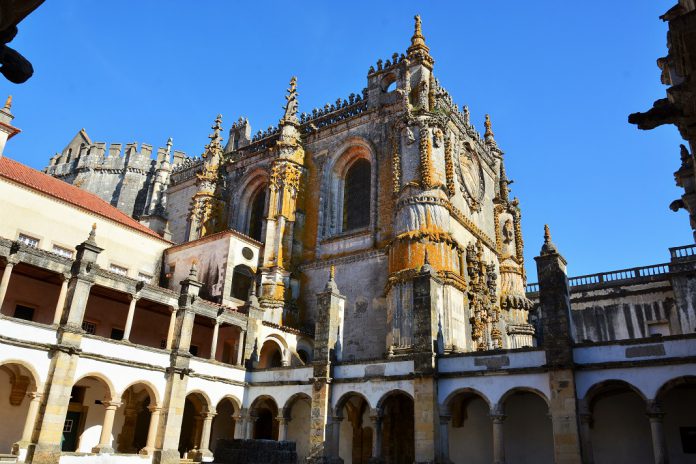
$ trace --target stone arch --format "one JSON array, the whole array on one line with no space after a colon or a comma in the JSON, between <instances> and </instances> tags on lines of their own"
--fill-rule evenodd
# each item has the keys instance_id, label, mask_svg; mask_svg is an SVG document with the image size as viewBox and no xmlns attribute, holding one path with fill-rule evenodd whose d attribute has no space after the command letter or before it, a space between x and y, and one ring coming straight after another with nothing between
<instances>
[{"instance_id":1,"label":"stone arch","mask_svg":"<svg viewBox=\"0 0 696 464\"><path fill-rule=\"evenodd\" d=\"M518 387L514 387L510 389L503 394L498 401L497 406L499 407L503 406L510 396L520 393L529 393L537 396L544 401L547 408L549 408L550 404L549 400L545 394L539 390L535 388L531 387L520 386Z\"/></svg>"},{"instance_id":2,"label":"stone arch","mask_svg":"<svg viewBox=\"0 0 696 464\"><path fill-rule=\"evenodd\" d=\"M369 194L370 214L368 229L374 229L377 206L377 175L376 150L372 143L365 138L354 136L348 138L329 158L323 171L322 190L325 194L321 195L321 199L319 225L320 237L324 238L343 233L343 197L345 176L352 165L359 159L364 159L370 163L370 190Z\"/></svg>"},{"instance_id":3,"label":"stone arch","mask_svg":"<svg viewBox=\"0 0 696 464\"><path fill-rule=\"evenodd\" d=\"M157 407L161 407L159 395L157 388L150 382L145 380L136 380L131 382L122 390L121 397L130 388L134 386L142 386L146 390L150 397L150 406Z\"/></svg>"},{"instance_id":4,"label":"stone arch","mask_svg":"<svg viewBox=\"0 0 696 464\"><path fill-rule=\"evenodd\" d=\"M72 386L69 405L65 421L70 433L64 433L62 444L62 451L90 452L95 448L112 448L116 438L116 430L111 429L111 434L102 442L102 430L107 414L107 408L115 415L117 411L112 408L122 407L120 398L110 379L102 373L96 372L88 372L77 378Z\"/></svg>"},{"instance_id":5,"label":"stone arch","mask_svg":"<svg viewBox=\"0 0 696 464\"><path fill-rule=\"evenodd\" d=\"M451 461L459 464L465 462L469 464L481 464L493 462L492 422L490 415L493 406L489 398L479 390L467 387L458 389L449 394L441 407L441 418L448 418L448 427L449 447L447 451Z\"/></svg>"},{"instance_id":6,"label":"stone arch","mask_svg":"<svg viewBox=\"0 0 696 464\"><path fill-rule=\"evenodd\" d=\"M371 456L373 440L373 424L370 417L374 412L368 400L363 394L353 391L345 394L338 400L335 409L335 427L339 427L339 456L346 462L358 463L362 464L367 463Z\"/></svg>"},{"instance_id":7,"label":"stone arch","mask_svg":"<svg viewBox=\"0 0 696 464\"><path fill-rule=\"evenodd\" d=\"M382 410L386 401L391 397L399 395L404 395L414 402L413 396L409 393L403 390L399 389L395 389L389 391L383 395L378 401L376 407L378 410Z\"/></svg>"},{"instance_id":8,"label":"stone arch","mask_svg":"<svg viewBox=\"0 0 696 464\"><path fill-rule=\"evenodd\" d=\"M304 459L308 456L310 447L309 439L310 435L311 411L311 406L312 400L310 396L302 391L294 394L287 399L281 413L282 421L279 425L279 439L295 442L298 458L298 462L304 462Z\"/></svg>"},{"instance_id":9,"label":"stone arch","mask_svg":"<svg viewBox=\"0 0 696 464\"><path fill-rule=\"evenodd\" d=\"M232 207L236 209L231 216L235 218L234 225L237 230L249 236L250 217L251 219L253 202L257 195L261 194L265 195L262 216L265 217L268 207L268 202L267 189L269 181L268 173L264 169L258 168L247 175L236 190L239 201L230 202Z\"/></svg>"},{"instance_id":10,"label":"stone arch","mask_svg":"<svg viewBox=\"0 0 696 464\"><path fill-rule=\"evenodd\" d=\"M654 418L662 419L663 434L667 457L666 462L690 462L693 458L693 454L686 454L682 441L682 430L687 427L693 427L694 423L693 413L696 408L696 375L687 375L671 379L663 384L656 394L654 403L649 406L649 413L654 413Z\"/></svg>"},{"instance_id":11,"label":"stone arch","mask_svg":"<svg viewBox=\"0 0 696 464\"><path fill-rule=\"evenodd\" d=\"M590 421L590 441L595 462L652 462L653 451L650 427L648 418L646 414L647 402L643 393L636 387L627 381L614 379L608 379L597 383L588 390L582 402L582 406L587 408L586 412Z\"/></svg>"},{"instance_id":12,"label":"stone arch","mask_svg":"<svg viewBox=\"0 0 696 464\"><path fill-rule=\"evenodd\" d=\"M500 399L494 414L504 414L503 429L505 456L508 462L532 462L541 464L554 462L554 444L553 429L549 409L549 402L545 395L536 389L528 387L515 387L506 392Z\"/></svg>"},{"instance_id":13,"label":"stone arch","mask_svg":"<svg viewBox=\"0 0 696 464\"><path fill-rule=\"evenodd\" d=\"M658 402L662 400L664 396L668 394L671 389L677 388L681 386L696 386L696 375L687 375L674 378L667 381L659 388L655 396L655 398Z\"/></svg>"},{"instance_id":14,"label":"stone arch","mask_svg":"<svg viewBox=\"0 0 696 464\"><path fill-rule=\"evenodd\" d=\"M233 267L232 277L231 296L243 301L247 301L251 290L253 288L255 280L255 273L253 269L247 265L243 264L239 264Z\"/></svg>"},{"instance_id":15,"label":"stone arch","mask_svg":"<svg viewBox=\"0 0 696 464\"><path fill-rule=\"evenodd\" d=\"M207 452L209 443L204 443L205 438L203 434L205 422L213 412L211 408L212 403L208 395L203 391L196 389L187 393L185 400L178 448L181 456L187 456L198 457L202 452Z\"/></svg>"},{"instance_id":16,"label":"stone arch","mask_svg":"<svg viewBox=\"0 0 696 464\"><path fill-rule=\"evenodd\" d=\"M308 401L310 404L312 400L309 395L303 392L299 392L290 396L286 401L282 409L283 416L287 416L294 404L299 401Z\"/></svg>"},{"instance_id":17,"label":"stone arch","mask_svg":"<svg viewBox=\"0 0 696 464\"><path fill-rule=\"evenodd\" d=\"M415 462L415 445L414 398L408 393L399 389L389 391L378 400L377 409L381 417L382 448L381 453L385 461L390 463Z\"/></svg>"},{"instance_id":18,"label":"stone arch","mask_svg":"<svg viewBox=\"0 0 696 464\"><path fill-rule=\"evenodd\" d=\"M295 351L298 358L302 363L302 365L308 365L313 359L313 355L314 351L312 342L308 339L303 337L297 340L296 348Z\"/></svg>"},{"instance_id":19,"label":"stone arch","mask_svg":"<svg viewBox=\"0 0 696 464\"><path fill-rule=\"evenodd\" d=\"M17 366L27 371L31 380L31 384L35 389L31 391L38 391L41 389L42 385L41 377L39 375L36 369L30 364L22 360L16 359L7 359L0 362L0 369L7 366Z\"/></svg>"},{"instance_id":20,"label":"stone arch","mask_svg":"<svg viewBox=\"0 0 696 464\"><path fill-rule=\"evenodd\" d=\"M389 72L382 76L380 80L380 87L383 92L388 92L391 85L398 81L398 77L395 72Z\"/></svg>"},{"instance_id":21,"label":"stone arch","mask_svg":"<svg viewBox=\"0 0 696 464\"><path fill-rule=\"evenodd\" d=\"M278 440L278 417L279 409L276 401L271 395L258 395L249 406L249 414L252 421L252 438L257 439L265 439Z\"/></svg>"},{"instance_id":22,"label":"stone arch","mask_svg":"<svg viewBox=\"0 0 696 464\"><path fill-rule=\"evenodd\" d=\"M195 389L188 392L186 397L192 397L196 401L198 406L199 404L204 412L212 412L212 402L210 398L207 393L199 389Z\"/></svg>"},{"instance_id":23,"label":"stone arch","mask_svg":"<svg viewBox=\"0 0 696 464\"><path fill-rule=\"evenodd\" d=\"M7 360L0 363L0 411L2 411L2 420L0 420L0 453L10 453L17 454L19 449L18 442L27 443L31 440L31 436L24 436L24 430L25 424L35 420L36 412L32 415L30 406L33 402L34 412L39 408L36 402L40 400L39 379L33 367L22 361Z\"/></svg>"},{"instance_id":24,"label":"stone arch","mask_svg":"<svg viewBox=\"0 0 696 464\"><path fill-rule=\"evenodd\" d=\"M283 337L277 334L269 334L262 344L259 353L259 362L258 367L261 368L279 367L289 365L289 361L288 357L289 351L287 342Z\"/></svg>"},{"instance_id":25,"label":"stone arch","mask_svg":"<svg viewBox=\"0 0 696 464\"><path fill-rule=\"evenodd\" d=\"M137 453L148 445L148 439L153 410L161 407L156 389L149 381L132 381L120 394L121 404L116 414L116 424L121 424L120 432L116 434L115 448L118 453Z\"/></svg>"},{"instance_id":26,"label":"stone arch","mask_svg":"<svg viewBox=\"0 0 696 464\"><path fill-rule=\"evenodd\" d=\"M457 396L464 395L476 396L483 400L488 407L489 410L492 410L493 405L488 397L480 391L476 389L468 387L464 387L455 390L448 395L445 399L441 406L441 411L446 414L451 413L451 409L453 401L455 400Z\"/></svg>"},{"instance_id":27,"label":"stone arch","mask_svg":"<svg viewBox=\"0 0 696 464\"><path fill-rule=\"evenodd\" d=\"M371 403L365 395L356 391L350 391L343 394L336 402L334 409L334 415L340 417L342 410L345 406L345 405L352 397L356 396L360 398L366 402L369 407L372 407Z\"/></svg>"},{"instance_id":28,"label":"stone arch","mask_svg":"<svg viewBox=\"0 0 696 464\"><path fill-rule=\"evenodd\" d=\"M239 415L241 410L241 403L234 395L226 395L218 401L215 407L215 416L212 420L211 428L210 449L214 453L218 440L223 439L233 439L235 435L238 424Z\"/></svg>"},{"instance_id":29,"label":"stone arch","mask_svg":"<svg viewBox=\"0 0 696 464\"><path fill-rule=\"evenodd\" d=\"M73 384L73 386L86 379L92 378L98 380L105 387L106 393L104 400L109 401L117 401L121 398L117 396L115 387L112 381L107 377L103 374L98 372L89 372L80 376Z\"/></svg>"}]
</instances>

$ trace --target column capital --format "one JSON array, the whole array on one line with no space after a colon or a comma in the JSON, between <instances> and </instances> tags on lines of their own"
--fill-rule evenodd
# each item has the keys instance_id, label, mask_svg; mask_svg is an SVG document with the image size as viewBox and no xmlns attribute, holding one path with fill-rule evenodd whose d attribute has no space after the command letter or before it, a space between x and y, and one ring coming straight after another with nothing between
<instances>
[{"instance_id":1,"label":"column capital","mask_svg":"<svg viewBox=\"0 0 696 464\"><path fill-rule=\"evenodd\" d=\"M18 254L14 253L12 253L6 257L6 266L14 266L14 265L19 263L20 261Z\"/></svg>"},{"instance_id":2,"label":"column capital","mask_svg":"<svg viewBox=\"0 0 696 464\"><path fill-rule=\"evenodd\" d=\"M441 426L442 425L445 425L449 423L452 417L451 414L441 414L439 417Z\"/></svg>"},{"instance_id":3,"label":"column capital","mask_svg":"<svg viewBox=\"0 0 696 464\"><path fill-rule=\"evenodd\" d=\"M290 419L287 418L283 416L277 416L276 419L281 426L290 422Z\"/></svg>"},{"instance_id":4,"label":"column capital","mask_svg":"<svg viewBox=\"0 0 696 464\"><path fill-rule=\"evenodd\" d=\"M114 410L119 408L123 403L117 400L110 400L106 401L102 401L102 405L108 410Z\"/></svg>"},{"instance_id":5,"label":"column capital","mask_svg":"<svg viewBox=\"0 0 696 464\"><path fill-rule=\"evenodd\" d=\"M160 412L163 409L159 406L148 406L148 409L150 413Z\"/></svg>"},{"instance_id":6,"label":"column capital","mask_svg":"<svg viewBox=\"0 0 696 464\"><path fill-rule=\"evenodd\" d=\"M39 400L42 398L43 394L39 392L29 392L25 395L31 400Z\"/></svg>"},{"instance_id":7,"label":"column capital","mask_svg":"<svg viewBox=\"0 0 696 464\"><path fill-rule=\"evenodd\" d=\"M63 282L68 281L71 277L72 275L70 271L66 271L58 274L60 276L61 282Z\"/></svg>"},{"instance_id":8,"label":"column capital","mask_svg":"<svg viewBox=\"0 0 696 464\"><path fill-rule=\"evenodd\" d=\"M593 419L593 415L591 413L587 412L583 412L578 414L579 419L582 424L592 424Z\"/></svg>"},{"instance_id":9,"label":"column capital","mask_svg":"<svg viewBox=\"0 0 696 464\"><path fill-rule=\"evenodd\" d=\"M492 413L491 412L490 417L494 424L502 424L506 418L506 414L496 413Z\"/></svg>"},{"instance_id":10,"label":"column capital","mask_svg":"<svg viewBox=\"0 0 696 464\"><path fill-rule=\"evenodd\" d=\"M653 401L648 401L646 409L646 414L650 420L662 420L664 416L664 412L663 411L660 403L655 400L651 400Z\"/></svg>"},{"instance_id":11,"label":"column capital","mask_svg":"<svg viewBox=\"0 0 696 464\"><path fill-rule=\"evenodd\" d=\"M212 420L217 414L216 412L212 412L208 411L209 412L205 412L201 413L201 417L205 420Z\"/></svg>"}]
</instances>

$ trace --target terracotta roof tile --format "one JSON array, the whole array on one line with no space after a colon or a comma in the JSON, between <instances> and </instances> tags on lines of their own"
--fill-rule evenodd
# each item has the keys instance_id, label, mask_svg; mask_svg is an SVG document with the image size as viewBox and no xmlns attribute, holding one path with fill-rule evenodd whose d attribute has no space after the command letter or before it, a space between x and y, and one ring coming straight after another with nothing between
<instances>
[{"instance_id":1,"label":"terracotta roof tile","mask_svg":"<svg viewBox=\"0 0 696 464\"><path fill-rule=\"evenodd\" d=\"M0 176L9 180L45 194L123 225L160 239L166 241L155 232L95 195L9 158L2 156L0 160Z\"/></svg>"}]
</instances>

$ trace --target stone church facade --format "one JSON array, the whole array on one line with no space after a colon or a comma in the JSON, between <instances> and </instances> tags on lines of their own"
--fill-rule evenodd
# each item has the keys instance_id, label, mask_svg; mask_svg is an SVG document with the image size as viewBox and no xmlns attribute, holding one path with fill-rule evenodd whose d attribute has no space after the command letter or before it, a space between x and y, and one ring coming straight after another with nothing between
<instances>
[{"instance_id":1,"label":"stone church facade","mask_svg":"<svg viewBox=\"0 0 696 464\"><path fill-rule=\"evenodd\" d=\"M526 284L519 200L511 197L503 152L496 142L490 118L486 116L483 136L435 77L435 65L417 17L409 48L369 68L365 89L308 114L298 112L298 82L291 79L279 125L253 135L248 120L239 117L223 140L222 116L218 116L200 159L172 150L171 140L153 156L152 146L94 144L83 129L41 174L5 157L0 158L0 177L8 219L0 231L0 253L4 266L0 288L0 409L15 420L0 426L0 441L18 462L51 463L211 461L219 439L241 438L292 441L302 462L469 463L690 462L696 449L696 425L686 406L696 407L696 339L695 246L673 248L669 263L568 279L565 262L546 228L537 263L538 284ZM59 203L64 219L51 228L37 214L49 201ZM3 141L16 134L9 101L0 114Z\"/></svg>"}]
</instances>

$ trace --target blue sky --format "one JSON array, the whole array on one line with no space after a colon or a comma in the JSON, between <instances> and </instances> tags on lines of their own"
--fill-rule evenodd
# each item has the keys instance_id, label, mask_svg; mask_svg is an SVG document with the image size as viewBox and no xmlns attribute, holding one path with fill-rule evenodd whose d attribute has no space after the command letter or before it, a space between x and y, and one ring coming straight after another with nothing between
<instances>
[{"instance_id":1,"label":"blue sky","mask_svg":"<svg viewBox=\"0 0 696 464\"><path fill-rule=\"evenodd\" d=\"M369 66L407 48L416 12L422 15L424 35L435 59L435 74L459 104L469 104L473 120L482 132L484 114L490 112L497 141L506 154L507 174L515 180L512 193L521 199L529 281L537 280L533 258L541 247L544 222L549 224L556 244L567 259L571 276L668 261L667 247L693 242L686 212L670 212L667 205L680 194L672 179L678 165L680 136L672 125L645 132L627 124L628 113L647 110L654 100L665 96L655 59L666 54L666 25L657 17L673 5L674 0L626 0L575 2L539 1L421 1L281 2L49 0L20 25L20 32L12 45L32 61L36 75L23 85L0 81L0 93L14 95L15 124L24 131L9 143L6 154L39 169L83 127L95 141L126 143L136 141L162 146L171 135L176 148L195 156L201 153L216 114L222 113L225 127L242 115L248 117L254 131L278 123L289 77L297 74L301 112L362 90Z\"/></svg>"}]
</instances>

